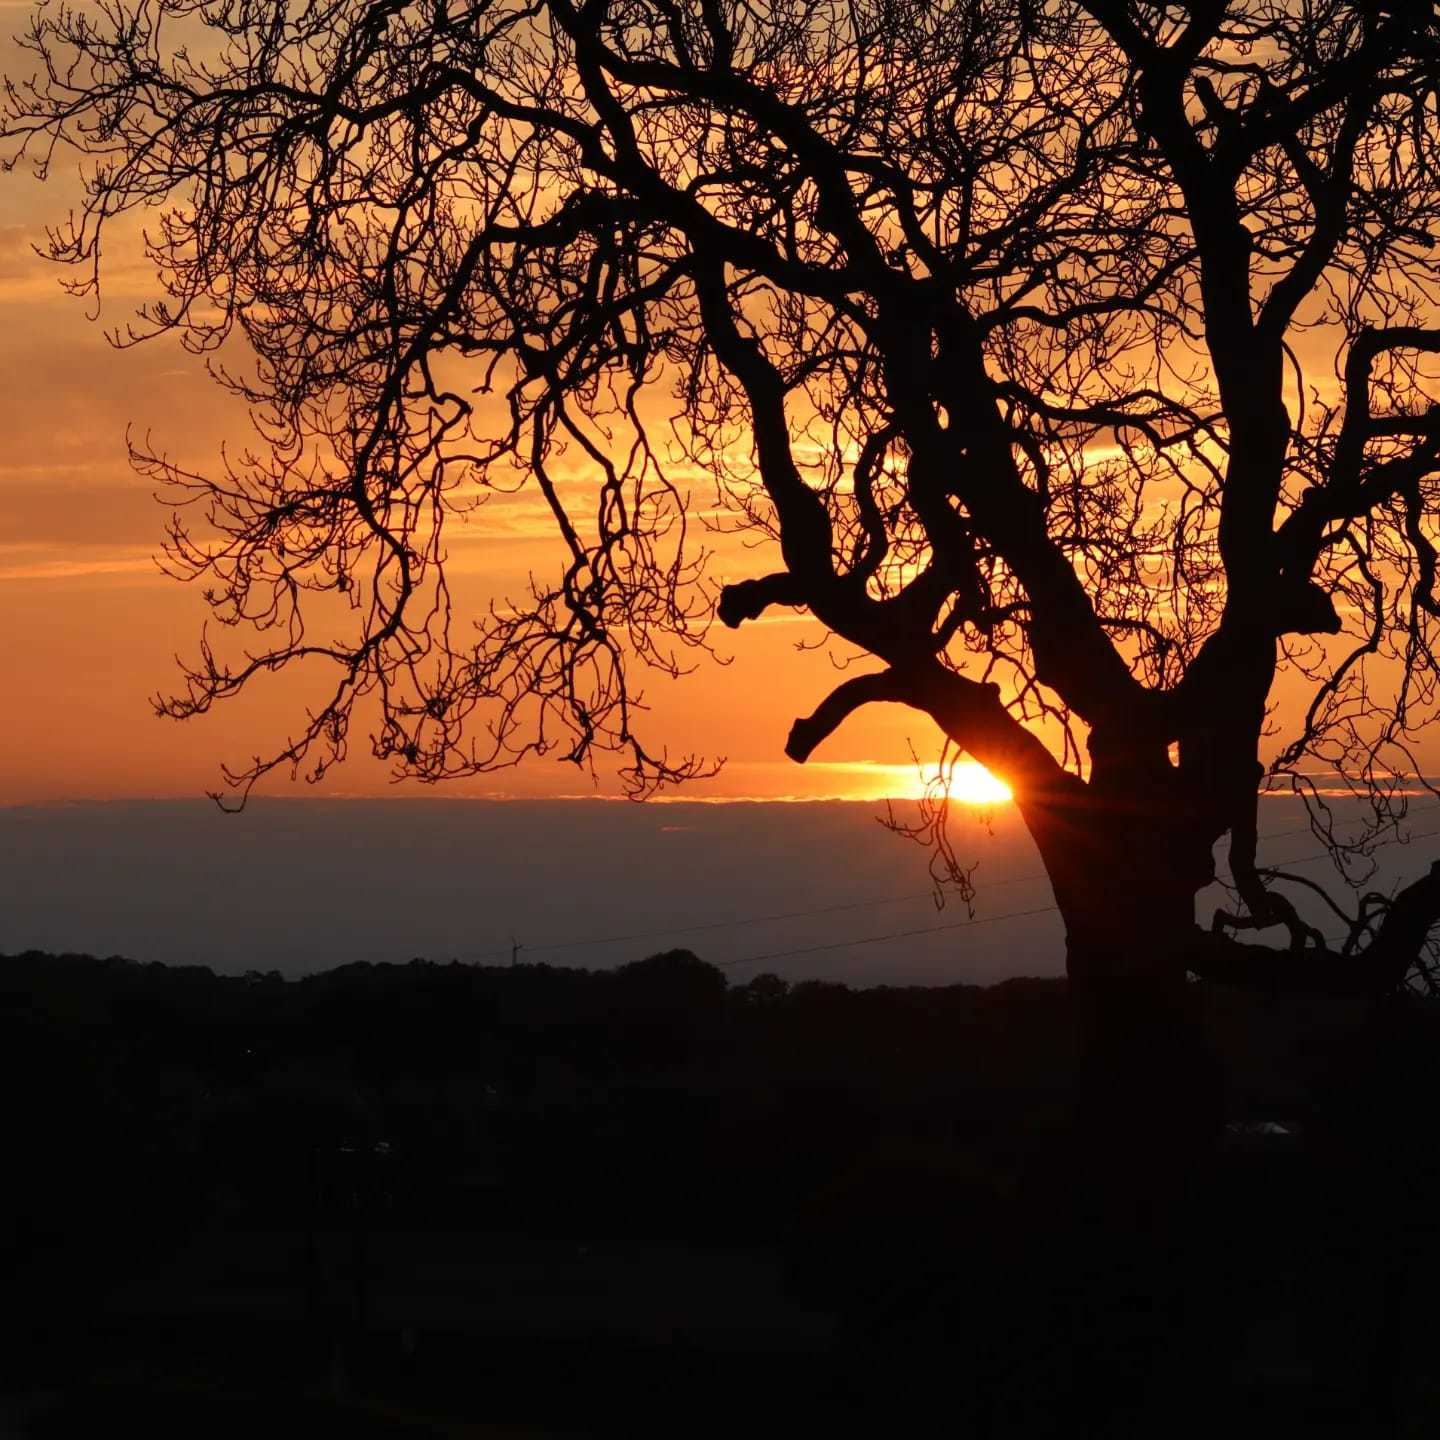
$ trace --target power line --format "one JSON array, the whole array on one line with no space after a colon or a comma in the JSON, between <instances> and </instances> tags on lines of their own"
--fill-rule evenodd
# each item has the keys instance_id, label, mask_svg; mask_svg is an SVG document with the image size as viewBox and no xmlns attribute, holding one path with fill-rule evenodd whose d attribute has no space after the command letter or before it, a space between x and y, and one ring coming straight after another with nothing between
<instances>
[{"instance_id":1,"label":"power line","mask_svg":"<svg viewBox=\"0 0 1440 1440\"><path fill-rule=\"evenodd\" d=\"M862 946L886 941L964 929L979 925L1056 912L1059 907L1050 905L1005 914L953 922L937 926L925 927L853 940L832 942L777 951L719 962L716 968L728 968L739 965L817 953L830 950Z\"/></svg>"},{"instance_id":2,"label":"power line","mask_svg":"<svg viewBox=\"0 0 1440 1440\"><path fill-rule=\"evenodd\" d=\"M676 926L664 927L618 935L586 938L522 947L528 952L551 951L643 940L657 937L686 934L835 913L928 898L934 893L928 890L923 892L912 892L797 911L782 912ZM483 954L503 954L497 949ZM1017 879L996 883L1019 883Z\"/></svg>"},{"instance_id":3,"label":"power line","mask_svg":"<svg viewBox=\"0 0 1440 1440\"><path fill-rule=\"evenodd\" d=\"M1058 912L1059 906L1050 905L1025 910L880 935L856 940L835 942L771 952L717 963L717 968L729 968L739 965L799 956L837 949L854 947L894 940L970 928L976 925L994 923ZM1272 863L1294 865L1328 857L1329 852L1323 851L1307 856L1297 857ZM1440 836L1440 829L1404 837L1411 841ZM1381 845L1399 843L1397 838L1376 843Z\"/></svg>"},{"instance_id":4,"label":"power line","mask_svg":"<svg viewBox=\"0 0 1440 1440\"><path fill-rule=\"evenodd\" d=\"M1258 868L1268 869L1278 865L1290 865L1307 863L1317 860L1330 858L1330 852L1326 850L1292 858L1268 861ZM1411 843L1418 840L1440 836L1440 827L1434 830L1410 834L1403 837L1398 836L1374 842L1374 849L1399 843Z\"/></svg>"},{"instance_id":5,"label":"power line","mask_svg":"<svg viewBox=\"0 0 1440 1440\"><path fill-rule=\"evenodd\" d=\"M802 910L763 914L673 926L664 926L637 932L538 944L525 944L521 947L529 954L621 943L797 919L932 898L935 892L933 888L925 891L915 891ZM1048 872L1038 871L1023 875L1006 877L985 882L987 889L1049 880ZM486 950L473 955L475 961L511 954L510 947Z\"/></svg>"},{"instance_id":6,"label":"power line","mask_svg":"<svg viewBox=\"0 0 1440 1440\"><path fill-rule=\"evenodd\" d=\"M934 890L905 893L802 910L764 914L656 928L622 934L522 946L527 953L532 954L623 943L814 917L930 898ZM960 929L1058 911L1058 906L1052 905L941 925L895 932L859 940L828 943L720 962L721 968L776 959ZM986 882L987 889L1050 880L1046 872L1038 871ZM1306 855L1267 862L1267 866L1303 864L1330 857L1327 850ZM1440 835L1440 829L1376 841L1375 847L1430 838ZM1314 832L1307 826L1260 836L1264 842ZM479 953L475 960L514 955L514 946ZM1440 809L1440 804L1417 807L1417 813Z\"/></svg>"}]
</instances>

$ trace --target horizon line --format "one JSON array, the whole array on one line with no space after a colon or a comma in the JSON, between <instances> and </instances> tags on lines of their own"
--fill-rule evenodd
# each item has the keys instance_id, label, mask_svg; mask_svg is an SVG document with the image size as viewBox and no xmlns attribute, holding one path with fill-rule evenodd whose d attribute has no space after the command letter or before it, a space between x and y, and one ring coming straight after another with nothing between
<instances>
[{"instance_id":1,"label":"horizon line","mask_svg":"<svg viewBox=\"0 0 1440 1440\"><path fill-rule=\"evenodd\" d=\"M595 803L638 806L804 805L813 804L873 805L880 803L918 804L923 797L912 794L808 794L656 795L637 799L626 795L571 792L549 795L534 795L500 792L461 794L436 788L419 793L356 792L272 794L250 796L243 808L274 803L505 804ZM0 814L25 810L47 810L114 805L184 804L224 810L212 794L91 795L0 801ZM1440 786L1439 775L1416 777L1422 784L1389 791L1391 795L1406 798L1434 797ZM1318 787L1311 793L1321 799L1367 799L1365 791L1341 787ZM1015 806L1012 799L979 804L957 800L953 803L981 814ZM1291 790L1257 791L1257 798L1264 801L1305 799L1304 795ZM1436 780L1436 791L1424 786L1425 780Z\"/></svg>"}]
</instances>

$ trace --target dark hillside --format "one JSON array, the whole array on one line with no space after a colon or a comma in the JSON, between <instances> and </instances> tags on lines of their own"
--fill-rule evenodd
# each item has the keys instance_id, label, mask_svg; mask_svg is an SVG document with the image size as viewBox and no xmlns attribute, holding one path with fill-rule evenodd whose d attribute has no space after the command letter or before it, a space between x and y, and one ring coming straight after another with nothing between
<instances>
[{"instance_id":1,"label":"dark hillside","mask_svg":"<svg viewBox=\"0 0 1440 1440\"><path fill-rule=\"evenodd\" d=\"M1413 1322L1432 1292L1434 1175L1435 1014L1417 1001L1378 1017L1205 992L1230 1125L1196 1166L1186 1209L1122 1237L1086 1218L1070 1147L1073 1050L1063 982L866 990L761 977L740 986L684 950L602 973L534 966L348 965L295 982L76 956L18 955L0 960L0 1054L7 1104L6 1271L12 1277L8 1390L34 1435L89 1434L96 1415L142 1414L152 1433L192 1433L209 1405L244 1434L277 1403L325 1433L437 1433L435 1415L516 1426L509 1434L730 1433L766 1394L793 1410L917 1432L936 1397L974 1434L1042 1434L1133 1385L1138 1415L1197 1385L1184 1423L1215 1406L1289 1404L1302 1392L1321 1425L1436 1413ZM1212 1323L1239 1306L1242 1326Z\"/></svg>"}]
</instances>

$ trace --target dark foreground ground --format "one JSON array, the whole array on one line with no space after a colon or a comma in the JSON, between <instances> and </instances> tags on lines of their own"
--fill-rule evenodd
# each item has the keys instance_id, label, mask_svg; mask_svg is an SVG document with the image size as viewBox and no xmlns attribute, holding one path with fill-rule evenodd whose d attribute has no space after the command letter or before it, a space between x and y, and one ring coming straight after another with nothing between
<instances>
[{"instance_id":1,"label":"dark foreground ground","mask_svg":"<svg viewBox=\"0 0 1440 1440\"><path fill-rule=\"evenodd\" d=\"M1115 1192L1099 1198L1072 1139L1073 1058L1063 985L1023 980L988 989L866 990L761 979L728 989L720 972L679 951L607 975L533 967L349 966L297 982L38 954L0 958L6 1313L0 1436L588 1436L834 1434L993 1436L1273 1434L1359 1436L1440 1435L1440 1354L1437 1350L1440 1016L1416 999L1380 1011L1196 991L1223 1088L1226 1126L1161 1175L1150 1157L1175 1152L1162 1124L1128 1139Z\"/></svg>"}]
</instances>

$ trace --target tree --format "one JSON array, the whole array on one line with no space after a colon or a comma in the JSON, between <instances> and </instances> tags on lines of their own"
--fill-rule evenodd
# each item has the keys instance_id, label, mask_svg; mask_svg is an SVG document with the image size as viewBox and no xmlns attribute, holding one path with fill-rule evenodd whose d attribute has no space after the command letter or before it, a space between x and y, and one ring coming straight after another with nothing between
<instances>
[{"instance_id":1,"label":"tree","mask_svg":"<svg viewBox=\"0 0 1440 1440\"><path fill-rule=\"evenodd\" d=\"M241 336L254 365L216 375L256 408L259 450L205 477L139 445L134 459L182 500L167 551L178 575L201 578L221 624L259 629L265 646L234 660L206 643L166 715L193 716L292 663L333 666L334 692L278 752L228 777L243 791L278 763L319 774L344 755L356 703L378 703L375 753L426 781L481 771L557 745L571 761L619 748L637 793L698 772L642 741L629 669L678 670L712 614L736 628L774 606L798 606L879 666L847 679L793 726L785 752L801 762L861 705L898 702L931 716L949 743L1007 778L1048 871L1067 930L1069 975L1111 1050L1155 1045L1189 969L1313 977L1363 988L1397 984L1440 911L1440 880L1421 881L1395 910L1368 896L1338 951L1305 924L1256 858L1257 794L1278 776L1299 786L1342 862L1402 817L1415 735L1435 714L1435 506L1439 460L1440 19L1431 0L968 0L938 7L907 0L427 0L106 0L97 11L41 6L27 33L39 78L8 90L9 154L47 169L61 144L91 157L84 206L50 246L93 294L106 230L122 213L155 210L147 240L163 294L121 339L173 332L202 354ZM567 558L557 581L481 618L473 639L453 633L441 544L447 515L490 490L525 484L545 498ZM699 473L733 523L767 543L772 569L707 591L686 478ZM1289 927L1286 951L1200 933L1194 904L1224 835L1243 912L1220 926ZM1319 763L1373 798L1375 825L1354 850L1332 834L1309 768ZM1266 707L1283 676L1311 697L1277 735ZM591 477L583 511L560 464Z\"/></svg>"}]
</instances>

